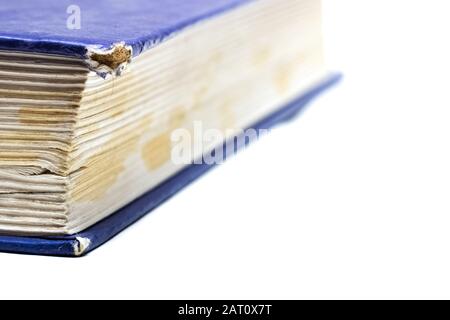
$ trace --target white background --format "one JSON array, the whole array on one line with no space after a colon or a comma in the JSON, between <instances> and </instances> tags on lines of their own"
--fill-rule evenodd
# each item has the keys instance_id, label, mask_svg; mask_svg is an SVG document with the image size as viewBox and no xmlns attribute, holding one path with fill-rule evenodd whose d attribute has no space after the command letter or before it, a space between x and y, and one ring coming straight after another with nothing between
<instances>
[{"instance_id":1,"label":"white background","mask_svg":"<svg viewBox=\"0 0 450 320\"><path fill-rule=\"evenodd\" d=\"M295 121L281 127L203 178L106 245L82 259L70 259L0 254L0 298L157 298L202 299L349 298L450 298L450 84L450 25L448 1L395 1L325 0L325 30L328 58L331 68L343 71L346 77L340 85L317 100Z\"/></svg>"}]
</instances>

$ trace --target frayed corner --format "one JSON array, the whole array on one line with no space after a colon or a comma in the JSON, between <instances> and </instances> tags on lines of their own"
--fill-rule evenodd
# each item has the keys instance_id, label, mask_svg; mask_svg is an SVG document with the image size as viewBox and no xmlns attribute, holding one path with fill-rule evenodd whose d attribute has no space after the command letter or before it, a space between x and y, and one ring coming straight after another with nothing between
<instances>
[{"instance_id":1,"label":"frayed corner","mask_svg":"<svg viewBox=\"0 0 450 320\"><path fill-rule=\"evenodd\" d=\"M76 237L76 239L74 245L74 253L76 257L78 257L83 256L86 252L87 254L87 249L88 249L91 243L91 240L87 238L81 237Z\"/></svg>"},{"instance_id":2,"label":"frayed corner","mask_svg":"<svg viewBox=\"0 0 450 320\"><path fill-rule=\"evenodd\" d=\"M131 61L132 57L132 46L127 46L124 42L115 44L109 49L100 49L96 47L89 47L87 53L87 59L86 61L90 69L96 73L103 78L105 78L109 75L116 76L120 76L126 68Z\"/></svg>"}]
</instances>

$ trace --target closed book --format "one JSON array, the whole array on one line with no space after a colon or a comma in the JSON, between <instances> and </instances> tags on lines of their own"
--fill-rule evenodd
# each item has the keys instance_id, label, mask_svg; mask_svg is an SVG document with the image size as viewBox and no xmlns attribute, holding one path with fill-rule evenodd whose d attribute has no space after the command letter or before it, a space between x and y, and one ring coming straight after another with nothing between
<instances>
[{"instance_id":1,"label":"closed book","mask_svg":"<svg viewBox=\"0 0 450 320\"><path fill-rule=\"evenodd\" d=\"M0 9L0 251L66 256L81 256L96 248L159 205L208 170L276 124L291 118L316 95L339 80L339 75L329 73L324 64L321 31L321 1L311 0L182 0L77 1L76 5L66 1L18 1L3 3Z\"/></svg>"}]
</instances>

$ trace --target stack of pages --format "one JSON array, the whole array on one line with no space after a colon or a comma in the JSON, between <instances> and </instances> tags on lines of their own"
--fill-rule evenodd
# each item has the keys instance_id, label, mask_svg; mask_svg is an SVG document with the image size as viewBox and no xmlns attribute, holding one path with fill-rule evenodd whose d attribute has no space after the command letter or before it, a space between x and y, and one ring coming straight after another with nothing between
<instances>
[{"instance_id":1,"label":"stack of pages","mask_svg":"<svg viewBox=\"0 0 450 320\"><path fill-rule=\"evenodd\" d=\"M55 0L33 2L20 0L2 4L0 11L0 235L0 250L61 255L80 255L96 247L168 197L196 176L193 167L220 162L219 146L252 128L258 128L285 108L300 107L303 97L332 82L324 67L322 49L320 0L199 0L127 1L119 2L82 0L74 7Z\"/></svg>"}]
</instances>

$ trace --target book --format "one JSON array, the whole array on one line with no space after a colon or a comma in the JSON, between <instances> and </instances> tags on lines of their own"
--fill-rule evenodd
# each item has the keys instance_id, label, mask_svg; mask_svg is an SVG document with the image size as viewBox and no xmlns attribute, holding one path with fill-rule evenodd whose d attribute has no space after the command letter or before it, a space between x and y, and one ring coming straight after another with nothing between
<instances>
[{"instance_id":1,"label":"book","mask_svg":"<svg viewBox=\"0 0 450 320\"><path fill-rule=\"evenodd\" d=\"M0 11L0 251L67 256L81 256L94 249L137 220L209 169L277 123L290 118L319 92L336 82L340 76L328 73L323 60L320 0L229 0L97 1L77 0L77 5L55 0L29 2L21 0L1 5Z\"/></svg>"}]
</instances>

